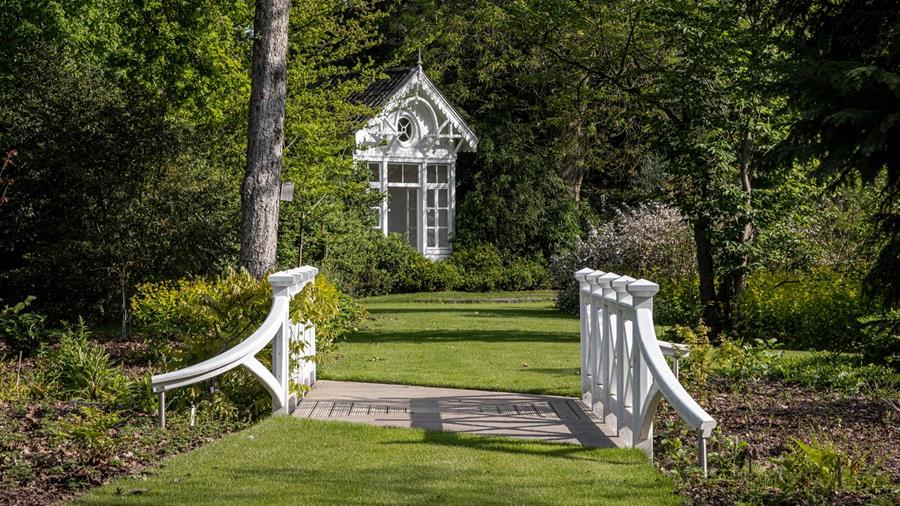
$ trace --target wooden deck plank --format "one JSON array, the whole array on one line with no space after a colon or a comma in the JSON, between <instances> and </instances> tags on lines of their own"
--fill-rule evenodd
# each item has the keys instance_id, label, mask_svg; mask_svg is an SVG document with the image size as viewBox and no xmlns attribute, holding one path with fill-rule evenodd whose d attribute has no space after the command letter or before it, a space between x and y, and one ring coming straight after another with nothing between
<instances>
[{"instance_id":1,"label":"wooden deck plank","mask_svg":"<svg viewBox=\"0 0 900 506\"><path fill-rule=\"evenodd\" d=\"M331 420L343 420L382 426L417 427L430 430L461 431L477 434L506 436L581 444L587 446L603 447L622 446L614 432L585 410L580 401L573 398L512 393L365 383L328 381L318 382L294 412L294 416Z\"/></svg>"}]
</instances>

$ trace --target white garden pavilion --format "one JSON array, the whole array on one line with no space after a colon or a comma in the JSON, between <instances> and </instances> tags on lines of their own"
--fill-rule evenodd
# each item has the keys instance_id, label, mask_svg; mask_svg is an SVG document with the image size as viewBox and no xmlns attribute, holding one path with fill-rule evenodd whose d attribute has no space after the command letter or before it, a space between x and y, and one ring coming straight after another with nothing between
<instances>
[{"instance_id":1,"label":"white garden pavilion","mask_svg":"<svg viewBox=\"0 0 900 506\"><path fill-rule=\"evenodd\" d=\"M385 234L398 233L426 257L435 259L447 257L452 251L450 240L455 232L455 186L457 153L477 150L478 139L449 102L418 66L411 68L389 70L387 79L377 82L353 99L380 110L356 135L355 160L366 164L370 171L370 187L386 196L379 207L374 209L377 215L377 227Z\"/></svg>"}]
</instances>

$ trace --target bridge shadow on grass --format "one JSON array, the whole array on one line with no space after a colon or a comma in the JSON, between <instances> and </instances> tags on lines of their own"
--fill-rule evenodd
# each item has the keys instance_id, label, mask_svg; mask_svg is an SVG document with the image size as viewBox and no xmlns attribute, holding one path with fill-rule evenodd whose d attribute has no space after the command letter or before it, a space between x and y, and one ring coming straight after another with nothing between
<instances>
[{"instance_id":1,"label":"bridge shadow on grass","mask_svg":"<svg viewBox=\"0 0 900 506\"><path fill-rule=\"evenodd\" d=\"M425 430L423 439L413 439L392 441L382 444L395 445L408 445L425 444L441 446L464 448L488 452L498 452L507 454L528 455L583 461L600 462L611 464L631 466L640 466L646 463L639 454L640 450L624 450L616 448L599 448L589 447L573 444L546 442L537 440L504 438L481 435L467 435L456 432Z\"/></svg>"},{"instance_id":2,"label":"bridge shadow on grass","mask_svg":"<svg viewBox=\"0 0 900 506\"><path fill-rule=\"evenodd\" d=\"M447 307L411 307L407 306L397 307L384 307L368 308L369 313L375 315L410 314L423 314L442 313L451 314L463 318L503 318L514 319L531 318L565 320L570 319L575 321L576 317L562 314L551 308L523 308L519 307L509 308L498 308L494 307L486 308L461 307L447 305Z\"/></svg>"},{"instance_id":3,"label":"bridge shadow on grass","mask_svg":"<svg viewBox=\"0 0 900 506\"><path fill-rule=\"evenodd\" d=\"M574 376L578 376L580 373L580 367L564 368L544 368L530 367L521 369L524 372L534 373L551 376L563 377L570 378Z\"/></svg>"},{"instance_id":4,"label":"bridge shadow on grass","mask_svg":"<svg viewBox=\"0 0 900 506\"><path fill-rule=\"evenodd\" d=\"M579 343L579 335L577 331L570 332L478 329L476 330L440 330L394 331L365 331L353 334L348 337L347 341L354 344L403 343L456 342L475 341L489 343L513 343L517 342L528 343Z\"/></svg>"}]
</instances>

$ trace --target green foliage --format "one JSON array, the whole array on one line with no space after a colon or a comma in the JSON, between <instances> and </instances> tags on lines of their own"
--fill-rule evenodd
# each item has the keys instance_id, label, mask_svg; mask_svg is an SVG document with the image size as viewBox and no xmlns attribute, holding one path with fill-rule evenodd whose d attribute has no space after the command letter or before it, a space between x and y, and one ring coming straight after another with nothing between
<instances>
[{"instance_id":1,"label":"green foliage","mask_svg":"<svg viewBox=\"0 0 900 506\"><path fill-rule=\"evenodd\" d=\"M848 491L868 493L876 493L882 490L888 485L887 476L865 463L863 459L852 459L841 451L832 442L821 442L814 439L807 443L798 439L794 439L788 451L779 461L779 467L777 471L776 483L792 500L809 504L826 503L833 492Z\"/></svg>"},{"instance_id":2,"label":"green foliage","mask_svg":"<svg viewBox=\"0 0 900 506\"><path fill-rule=\"evenodd\" d=\"M886 365L900 371L900 310L895 310L884 314L863 318L860 322L863 327L865 338L862 348L863 359L869 363Z\"/></svg>"},{"instance_id":3,"label":"green foliage","mask_svg":"<svg viewBox=\"0 0 900 506\"><path fill-rule=\"evenodd\" d=\"M502 253L496 246L488 243L457 247L448 259L433 261L424 257L408 244L403 237L397 234L390 234L386 239L377 231L367 231L362 237L352 236L333 247L324 269L344 291L356 296L368 296L395 293L430 292L453 290L471 291L514 290L524 290L544 288L548 286L549 281L546 267L540 257L519 257Z\"/></svg>"},{"instance_id":4,"label":"green foliage","mask_svg":"<svg viewBox=\"0 0 900 506\"><path fill-rule=\"evenodd\" d=\"M359 325L368 317L367 311L351 297L341 292L323 275L318 275L313 283L307 284L301 292L294 297L291 306L291 318L294 323L310 321L316 328L316 360L322 361L335 352L337 341L350 332L358 330ZM308 350L296 349L292 351L302 354Z\"/></svg>"},{"instance_id":5,"label":"green foliage","mask_svg":"<svg viewBox=\"0 0 900 506\"><path fill-rule=\"evenodd\" d=\"M790 134L780 145L779 162L808 161L817 162L820 175L833 176L853 182L857 175L866 183L878 189L883 177L886 181L872 223L878 226L872 236L881 251L867 278L866 291L891 303L900 302L900 212L897 205L900 194L900 148L894 140L900 137L900 117L897 98L900 94L898 47L895 35L900 24L900 12L888 2L842 2L837 4L821 0L814 1L782 4L781 16L787 23L789 37L782 42L782 51L791 57L778 71L779 83L789 95L792 112Z\"/></svg>"},{"instance_id":6,"label":"green foliage","mask_svg":"<svg viewBox=\"0 0 900 506\"><path fill-rule=\"evenodd\" d=\"M649 204L635 207L618 209L610 220L591 230L585 238L577 240L567 253L554 256L550 268L553 286L558 289L557 306L561 311L573 314L578 312L578 284L572 273L585 267L651 280L660 285L660 291L654 300L654 321L660 324L694 325L699 321L701 312L695 266L696 256L691 232L682 215L673 207L657 204Z\"/></svg>"},{"instance_id":7,"label":"green foliage","mask_svg":"<svg viewBox=\"0 0 900 506\"><path fill-rule=\"evenodd\" d=\"M30 295L22 301L12 306L5 306L0 313L0 337L14 354L22 353L26 357L35 354L46 341L48 336L45 326L46 316L26 310L35 298Z\"/></svg>"},{"instance_id":8,"label":"green foliage","mask_svg":"<svg viewBox=\"0 0 900 506\"><path fill-rule=\"evenodd\" d=\"M484 243L493 245L505 254L528 257L536 255L548 258L562 249L578 236L579 211L557 173L547 171L544 160L538 157L514 153L507 147L495 148L490 141L481 143L475 158L483 164L472 169L458 172L458 202L454 246L461 249L482 247Z\"/></svg>"},{"instance_id":9,"label":"green foliage","mask_svg":"<svg viewBox=\"0 0 900 506\"><path fill-rule=\"evenodd\" d=\"M122 421L118 412L107 412L99 408L88 406L83 406L77 411L56 422L52 422L46 428L54 437L58 443L73 443L76 447L78 456L85 464L95 464L106 460L114 454L115 444L112 436L111 429Z\"/></svg>"},{"instance_id":10,"label":"green foliage","mask_svg":"<svg viewBox=\"0 0 900 506\"><path fill-rule=\"evenodd\" d=\"M319 265L321 260L329 255L332 244L343 241L347 234L358 236L370 217L370 207L378 203L381 195L368 191L369 170L363 164L354 163L350 154L355 146L353 132L360 127L360 118L375 114L369 107L348 100L352 94L360 92L378 77L379 63L368 55L382 38L378 25L387 14L370 2L334 0L295 0L291 4L288 50L288 89L285 124L285 144L282 179L296 182L293 202L280 206L278 259L281 266Z\"/></svg>"},{"instance_id":11,"label":"green foliage","mask_svg":"<svg viewBox=\"0 0 900 506\"><path fill-rule=\"evenodd\" d=\"M512 291L533 290L544 289L550 286L549 272L545 261L539 257L528 258L522 257L507 257L504 269L504 275L501 287L504 290Z\"/></svg>"},{"instance_id":12,"label":"green foliage","mask_svg":"<svg viewBox=\"0 0 900 506\"><path fill-rule=\"evenodd\" d=\"M385 294L405 290L413 281L410 267L420 261L421 256L397 233L384 237L379 231L364 229L358 233L345 236L331 246L323 269L344 291L353 296L363 296Z\"/></svg>"},{"instance_id":13,"label":"green foliage","mask_svg":"<svg viewBox=\"0 0 900 506\"><path fill-rule=\"evenodd\" d=\"M856 393L882 390L886 392L896 391L900 386L900 375L894 370L883 365L873 364L863 364L857 355L828 352L812 352L797 356L783 356L769 372L773 378L822 390L831 390L850 393Z\"/></svg>"},{"instance_id":14,"label":"green foliage","mask_svg":"<svg viewBox=\"0 0 900 506\"><path fill-rule=\"evenodd\" d=\"M675 324L688 325L695 325L700 321L703 307L700 301L697 278L650 278L659 284L660 290L654 298L654 323L662 325L671 325Z\"/></svg>"},{"instance_id":15,"label":"green foliage","mask_svg":"<svg viewBox=\"0 0 900 506\"><path fill-rule=\"evenodd\" d=\"M747 342L724 338L713 354L714 360L712 368L715 373L728 379L730 386L735 390L743 389L765 378L781 356L781 352L775 350L780 345L775 338L764 341L758 338L752 342Z\"/></svg>"},{"instance_id":16,"label":"green foliage","mask_svg":"<svg viewBox=\"0 0 900 506\"><path fill-rule=\"evenodd\" d=\"M132 400L132 387L130 381L112 361L109 355L103 347L88 340L90 333L82 320L77 325L67 327L60 335L58 348L52 351L46 356L42 366L53 384L58 385L59 390L56 394L66 399L80 399L112 406L128 403Z\"/></svg>"},{"instance_id":17,"label":"green foliage","mask_svg":"<svg viewBox=\"0 0 900 506\"><path fill-rule=\"evenodd\" d=\"M695 398L702 402L707 396L710 373L712 368L711 349L709 338L710 329L701 322L694 328L674 324L665 337L671 342L688 344L689 348L689 354L681 360L680 375L679 379L682 384L691 391Z\"/></svg>"},{"instance_id":18,"label":"green foliage","mask_svg":"<svg viewBox=\"0 0 900 506\"><path fill-rule=\"evenodd\" d=\"M863 297L859 281L826 269L805 273L779 273L759 272L750 277L747 288L738 300L739 322L735 332L745 340L762 340L777 339L787 349L820 349L854 351L863 338L858 319L872 310Z\"/></svg>"},{"instance_id":19,"label":"green foliage","mask_svg":"<svg viewBox=\"0 0 900 506\"><path fill-rule=\"evenodd\" d=\"M206 148L192 132L165 120L165 107L157 96L121 87L92 61L72 60L64 50L40 47L23 62L16 83L0 95L0 146L15 146L18 155L9 175L17 180L0 215L0 254L7 269L1 274L4 294L20 294L33 286L44 311L61 320L78 313L94 320L121 314L133 283L208 271L235 251L237 223L237 192L228 190L226 173L210 170L211 159L194 156ZM44 280L54 278L52 287Z\"/></svg>"},{"instance_id":20,"label":"green foliage","mask_svg":"<svg viewBox=\"0 0 900 506\"><path fill-rule=\"evenodd\" d=\"M131 303L139 331L155 338L156 345L164 348L163 354L167 368L174 369L198 363L231 348L249 336L265 320L271 305L271 287L267 281L254 279L246 270L227 269L224 273L210 280L180 280L176 282L141 285ZM317 353L313 360L322 361L335 350L336 340L355 328L367 317L365 311L351 298L340 291L321 274L292 299L290 313L295 321L312 321L316 327ZM237 420L253 419L269 411L269 396L256 378L242 367L202 384L180 389L171 396L170 401L181 407L194 403L200 411L222 419ZM145 384L139 390L139 404L150 404ZM268 354L262 352L258 358L265 364L269 362ZM304 350L294 349L295 353L305 357Z\"/></svg>"},{"instance_id":21,"label":"green foliage","mask_svg":"<svg viewBox=\"0 0 900 506\"><path fill-rule=\"evenodd\" d=\"M492 244L483 243L470 247L456 250L451 257L450 261L459 271L463 279L462 283L459 288L465 291L492 291L498 288L505 274L502 256L498 248Z\"/></svg>"}]
</instances>

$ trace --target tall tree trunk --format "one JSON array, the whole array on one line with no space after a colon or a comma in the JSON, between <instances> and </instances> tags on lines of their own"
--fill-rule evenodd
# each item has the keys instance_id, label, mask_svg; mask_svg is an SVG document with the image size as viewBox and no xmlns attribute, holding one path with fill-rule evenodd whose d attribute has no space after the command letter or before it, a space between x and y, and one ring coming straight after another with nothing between
<instances>
[{"instance_id":1,"label":"tall tree trunk","mask_svg":"<svg viewBox=\"0 0 900 506\"><path fill-rule=\"evenodd\" d=\"M716 295L715 284L715 270L710 237L710 223L707 218L701 217L693 222L693 231L696 248L697 263L699 276L699 288L701 303L703 307L703 321L710 328L711 338L717 339L722 331L722 325L720 311Z\"/></svg>"},{"instance_id":2,"label":"tall tree trunk","mask_svg":"<svg viewBox=\"0 0 900 506\"><path fill-rule=\"evenodd\" d=\"M737 299L745 289L749 272L751 260L750 247L756 236L756 229L752 211L752 192L754 173L752 162L752 149L753 136L749 124L743 131L739 152L740 168L739 176L747 213L742 216L744 223L736 239L742 252L739 264L721 280L719 292L719 300L722 316L723 330L729 332L734 329L738 316L736 308Z\"/></svg>"},{"instance_id":3,"label":"tall tree trunk","mask_svg":"<svg viewBox=\"0 0 900 506\"><path fill-rule=\"evenodd\" d=\"M560 175L561 179L565 182L569 189L571 197L577 202L581 200L580 195L583 178L587 170L585 139L583 131L582 120L585 114L585 103L581 96L581 91L588 77L584 75L578 84L576 96L575 110L569 123L565 129L565 149Z\"/></svg>"},{"instance_id":4,"label":"tall tree trunk","mask_svg":"<svg viewBox=\"0 0 900 506\"><path fill-rule=\"evenodd\" d=\"M580 119L576 118L567 126L567 140L561 173L560 176L569 188L570 194L576 202L580 201L580 195L582 180L587 170L587 166L585 160L585 151L583 143L582 127Z\"/></svg>"},{"instance_id":5,"label":"tall tree trunk","mask_svg":"<svg viewBox=\"0 0 900 506\"><path fill-rule=\"evenodd\" d=\"M254 24L254 38L246 173L242 187L242 223L241 264L254 276L258 278L275 265L277 240L280 178L283 152L286 87L286 65L290 0L257 0Z\"/></svg>"}]
</instances>

